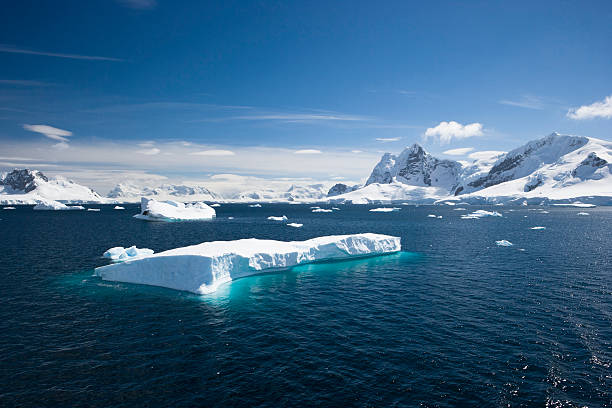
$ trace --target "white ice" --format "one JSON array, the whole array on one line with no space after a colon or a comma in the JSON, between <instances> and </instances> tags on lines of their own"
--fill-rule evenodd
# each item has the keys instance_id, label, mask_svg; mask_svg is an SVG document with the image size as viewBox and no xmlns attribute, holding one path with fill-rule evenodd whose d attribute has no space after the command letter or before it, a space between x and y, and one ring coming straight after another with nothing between
<instances>
[{"instance_id":1,"label":"white ice","mask_svg":"<svg viewBox=\"0 0 612 408\"><path fill-rule=\"evenodd\" d=\"M125 208L121 206L116 206L115 205L114 210L124 210Z\"/></svg>"},{"instance_id":2,"label":"white ice","mask_svg":"<svg viewBox=\"0 0 612 408\"><path fill-rule=\"evenodd\" d=\"M213 203L215 204L211 204L210 207L216 207L214 208L219 207L221 206L221 205L217 203Z\"/></svg>"},{"instance_id":3,"label":"white ice","mask_svg":"<svg viewBox=\"0 0 612 408\"><path fill-rule=\"evenodd\" d=\"M296 228L299 228L303 226L303 224L297 223L289 223L285 225Z\"/></svg>"},{"instance_id":4,"label":"white ice","mask_svg":"<svg viewBox=\"0 0 612 408\"><path fill-rule=\"evenodd\" d=\"M401 208L395 207L380 207L382 208L376 208L368 210L371 212L396 212L401 210Z\"/></svg>"},{"instance_id":5,"label":"white ice","mask_svg":"<svg viewBox=\"0 0 612 408\"><path fill-rule=\"evenodd\" d=\"M338 260L392 253L401 251L400 238L381 234L365 233L350 235L324 236L304 241L287 242L283 241L253 239L207 242L196 245L174 249L136 259L129 259L125 262L118 263L96 268L95 275L105 280L144 284L203 294L213 292L222 284L238 278L255 274L265 271L286 269L296 265L325 260Z\"/></svg>"},{"instance_id":6,"label":"white ice","mask_svg":"<svg viewBox=\"0 0 612 408\"><path fill-rule=\"evenodd\" d=\"M252 204L250 205L249 206L249 207L256 208L260 208L261 206L261 204Z\"/></svg>"},{"instance_id":7,"label":"white ice","mask_svg":"<svg viewBox=\"0 0 612 408\"><path fill-rule=\"evenodd\" d=\"M529 229L534 230L545 230L546 228L547 227L540 226L536 226Z\"/></svg>"},{"instance_id":8,"label":"white ice","mask_svg":"<svg viewBox=\"0 0 612 408\"><path fill-rule=\"evenodd\" d=\"M316 208L311 211L314 213L330 213L334 211L330 209L326 209Z\"/></svg>"},{"instance_id":9,"label":"white ice","mask_svg":"<svg viewBox=\"0 0 612 408\"><path fill-rule=\"evenodd\" d=\"M49 200L39 200L37 204L32 208L35 210L83 210L86 209L82 206L67 206L64 204L57 201Z\"/></svg>"},{"instance_id":10,"label":"white ice","mask_svg":"<svg viewBox=\"0 0 612 408\"><path fill-rule=\"evenodd\" d=\"M14 210L17 208L10 206L2 208L5 210Z\"/></svg>"},{"instance_id":11,"label":"white ice","mask_svg":"<svg viewBox=\"0 0 612 408\"><path fill-rule=\"evenodd\" d=\"M216 215L215 210L203 202L189 204L173 201L157 201L143 197L141 200L141 213L134 216L136 218L149 221L187 221L208 220L213 219Z\"/></svg>"},{"instance_id":12,"label":"white ice","mask_svg":"<svg viewBox=\"0 0 612 408\"><path fill-rule=\"evenodd\" d=\"M488 216L502 217L502 216L499 212L493 211L479 210L477 210L469 214L463 215L462 214L461 219L479 219Z\"/></svg>"},{"instance_id":13,"label":"white ice","mask_svg":"<svg viewBox=\"0 0 612 408\"><path fill-rule=\"evenodd\" d=\"M284 215L282 216L271 216L267 217L268 220L277 221L286 221L289 219Z\"/></svg>"},{"instance_id":14,"label":"white ice","mask_svg":"<svg viewBox=\"0 0 612 408\"><path fill-rule=\"evenodd\" d=\"M87 211L98 212L101 210L98 208L88 208Z\"/></svg>"},{"instance_id":15,"label":"white ice","mask_svg":"<svg viewBox=\"0 0 612 408\"><path fill-rule=\"evenodd\" d=\"M585 212L580 212L576 214L582 216L586 216L590 215L589 213Z\"/></svg>"},{"instance_id":16,"label":"white ice","mask_svg":"<svg viewBox=\"0 0 612 408\"><path fill-rule=\"evenodd\" d=\"M510 242L506 240L500 240L495 243L499 246L504 246L509 247L507 246L512 246L514 245Z\"/></svg>"},{"instance_id":17,"label":"white ice","mask_svg":"<svg viewBox=\"0 0 612 408\"><path fill-rule=\"evenodd\" d=\"M136 245L128 248L120 247L115 247L111 248L104 252L103 257L110 259L116 262L122 262L127 260L140 258L151 255L155 252L151 249L145 248L137 248Z\"/></svg>"}]
</instances>

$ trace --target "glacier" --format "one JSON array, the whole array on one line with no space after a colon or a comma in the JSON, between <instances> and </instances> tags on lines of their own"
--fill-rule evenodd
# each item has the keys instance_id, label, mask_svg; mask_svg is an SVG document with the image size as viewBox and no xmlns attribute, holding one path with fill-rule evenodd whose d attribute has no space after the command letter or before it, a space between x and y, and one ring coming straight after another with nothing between
<instances>
[{"instance_id":1,"label":"glacier","mask_svg":"<svg viewBox=\"0 0 612 408\"><path fill-rule=\"evenodd\" d=\"M191 204L186 204L174 201L158 201L144 197L141 197L141 213L133 216L136 218L149 221L164 221L168 222L177 221L187 221L210 220L216 216L215 210L206 204L202 202Z\"/></svg>"},{"instance_id":2,"label":"glacier","mask_svg":"<svg viewBox=\"0 0 612 408\"><path fill-rule=\"evenodd\" d=\"M288 241L264 240L251 238L232 241L214 241L169 250L96 268L94 275L106 280L157 286L200 294L213 293L221 285L236 279L268 271L283 270L296 265L327 260L339 260L394 253L401 250L400 237L370 233L363 234L324 236L302 241Z\"/></svg>"},{"instance_id":3,"label":"glacier","mask_svg":"<svg viewBox=\"0 0 612 408\"><path fill-rule=\"evenodd\" d=\"M83 210L86 209L82 206L68 206L64 204L57 201L49 200L38 200L38 203L32 208L35 210Z\"/></svg>"}]
</instances>

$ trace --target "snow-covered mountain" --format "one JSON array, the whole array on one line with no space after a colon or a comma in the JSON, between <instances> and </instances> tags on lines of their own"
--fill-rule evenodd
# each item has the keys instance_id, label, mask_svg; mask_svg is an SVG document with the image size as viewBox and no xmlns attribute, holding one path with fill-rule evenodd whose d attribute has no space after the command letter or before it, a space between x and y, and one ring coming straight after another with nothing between
<instances>
[{"instance_id":1,"label":"snow-covered mountain","mask_svg":"<svg viewBox=\"0 0 612 408\"><path fill-rule=\"evenodd\" d=\"M482 202L499 202L519 200L534 202L580 200L612 205L612 143L601 139L554 134L528 143L507 153L492 152L471 162L461 162L437 159L426 152L417 144L407 148L398 156L386 153L372 171L365 187L329 198L336 202L356 202L399 201L430 202L443 200Z\"/></svg>"},{"instance_id":2,"label":"snow-covered mountain","mask_svg":"<svg viewBox=\"0 0 612 408\"><path fill-rule=\"evenodd\" d=\"M222 196L202 186L194 185L183 185L165 184L153 187L147 186L139 186L132 183L120 183L109 192L108 197L114 201L119 202L140 202L142 197L154 198L157 200L192 201L217 201L222 200Z\"/></svg>"},{"instance_id":3,"label":"snow-covered mountain","mask_svg":"<svg viewBox=\"0 0 612 408\"><path fill-rule=\"evenodd\" d=\"M311 184L309 185L292 185L285 191L281 191L273 189L268 189L248 191L239 193L232 196L226 201L243 202L255 202L259 201L276 202L311 202L322 201L326 199L328 190L326 184Z\"/></svg>"},{"instance_id":4,"label":"snow-covered mountain","mask_svg":"<svg viewBox=\"0 0 612 408\"><path fill-rule=\"evenodd\" d=\"M327 197L331 197L343 194L354 191L360 188L362 186L358 185L349 186L347 185L342 183L338 183L331 187L327 193Z\"/></svg>"},{"instance_id":5,"label":"snow-covered mountain","mask_svg":"<svg viewBox=\"0 0 612 408\"><path fill-rule=\"evenodd\" d=\"M77 184L72 181L59 177L50 179L41 172L36 170L24 169L16 169L8 173L0 176L0 204L36 204L41 201L47 201L51 200L66 203L104 202L106 200L93 190L85 186Z\"/></svg>"}]
</instances>

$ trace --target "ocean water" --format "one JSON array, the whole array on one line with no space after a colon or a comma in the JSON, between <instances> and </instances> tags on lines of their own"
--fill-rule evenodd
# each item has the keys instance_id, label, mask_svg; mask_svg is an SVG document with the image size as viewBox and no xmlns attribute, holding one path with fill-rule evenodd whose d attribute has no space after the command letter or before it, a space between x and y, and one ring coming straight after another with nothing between
<instances>
[{"instance_id":1,"label":"ocean water","mask_svg":"<svg viewBox=\"0 0 612 408\"><path fill-rule=\"evenodd\" d=\"M75 406L264 407L301 406L547 407L612 407L612 208L544 208L548 214L535 207L466 207L501 211L503 216L464 221L453 207L405 206L397 213L372 213L367 206L341 206L337 213L312 213L308 205L264 205L261 209L236 204L217 207L218 218L212 222L148 223L132 219L139 207L132 205L120 212L99 204L100 212L37 212L28 207L0 211L0 406L61 407ZM237 280L206 297L160 288L102 281L92 276L93 268L108 263L100 256L108 247L137 245L158 251L205 241L253 237L296 241L321 235L372 232L401 236L403 253L345 262L320 263ZM271 215L288 215L289 221L305 224L299 230L265 219ZM495 241L506 239L514 246L497 246ZM442 219L428 218L428 214L443 215Z\"/></svg>"}]
</instances>

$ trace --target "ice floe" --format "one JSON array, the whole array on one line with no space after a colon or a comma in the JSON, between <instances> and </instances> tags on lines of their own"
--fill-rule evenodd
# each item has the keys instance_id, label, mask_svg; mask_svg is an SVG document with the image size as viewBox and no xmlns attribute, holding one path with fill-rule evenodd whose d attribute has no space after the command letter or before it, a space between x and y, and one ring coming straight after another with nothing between
<instances>
[{"instance_id":1,"label":"ice floe","mask_svg":"<svg viewBox=\"0 0 612 408\"><path fill-rule=\"evenodd\" d=\"M534 226L536 227L532 227L529 229L534 230L544 230L547 228L543 226Z\"/></svg>"},{"instance_id":2,"label":"ice floe","mask_svg":"<svg viewBox=\"0 0 612 408\"><path fill-rule=\"evenodd\" d=\"M589 216L590 214L591 213L584 212L581 212L577 213L577 215L582 216Z\"/></svg>"},{"instance_id":3,"label":"ice floe","mask_svg":"<svg viewBox=\"0 0 612 408\"><path fill-rule=\"evenodd\" d=\"M87 211L95 212L99 212L102 211L98 208L88 208Z\"/></svg>"},{"instance_id":4,"label":"ice floe","mask_svg":"<svg viewBox=\"0 0 612 408\"><path fill-rule=\"evenodd\" d=\"M299 223L287 223L289 224L285 224L290 227L299 228L303 226L303 224Z\"/></svg>"},{"instance_id":5,"label":"ice floe","mask_svg":"<svg viewBox=\"0 0 612 408\"><path fill-rule=\"evenodd\" d=\"M214 203L209 206L211 207L216 207L214 208L219 207L221 206L221 205L217 203Z\"/></svg>"},{"instance_id":6,"label":"ice floe","mask_svg":"<svg viewBox=\"0 0 612 408\"><path fill-rule=\"evenodd\" d=\"M6 207L3 207L3 210L14 210L17 208L10 206Z\"/></svg>"},{"instance_id":7,"label":"ice floe","mask_svg":"<svg viewBox=\"0 0 612 408\"><path fill-rule=\"evenodd\" d=\"M187 221L208 220L213 219L216 215L215 210L203 202L189 204L173 201L158 201L143 197L141 200L141 213L134 216L136 218L149 221Z\"/></svg>"},{"instance_id":8,"label":"ice floe","mask_svg":"<svg viewBox=\"0 0 612 408\"><path fill-rule=\"evenodd\" d=\"M502 217L502 216L499 212L493 211L479 210L477 210L469 214L462 215L460 219L478 219L489 216Z\"/></svg>"},{"instance_id":9,"label":"ice floe","mask_svg":"<svg viewBox=\"0 0 612 408\"><path fill-rule=\"evenodd\" d=\"M117 210L125 210L125 208L121 206L116 206L112 209Z\"/></svg>"},{"instance_id":10,"label":"ice floe","mask_svg":"<svg viewBox=\"0 0 612 408\"><path fill-rule=\"evenodd\" d=\"M379 207L381 208L376 208L368 210L371 212L396 212L401 210L401 208L395 207Z\"/></svg>"},{"instance_id":11,"label":"ice floe","mask_svg":"<svg viewBox=\"0 0 612 408\"><path fill-rule=\"evenodd\" d=\"M68 206L64 204L57 201L49 200L41 200L32 208L35 210L82 210L86 209L82 206L75 205L73 206Z\"/></svg>"},{"instance_id":12,"label":"ice floe","mask_svg":"<svg viewBox=\"0 0 612 408\"><path fill-rule=\"evenodd\" d=\"M250 204L249 207L254 208L260 208L262 207L261 204Z\"/></svg>"},{"instance_id":13,"label":"ice floe","mask_svg":"<svg viewBox=\"0 0 612 408\"><path fill-rule=\"evenodd\" d=\"M329 209L316 208L311 211L314 213L330 213L334 211L330 209Z\"/></svg>"},{"instance_id":14,"label":"ice floe","mask_svg":"<svg viewBox=\"0 0 612 408\"><path fill-rule=\"evenodd\" d=\"M121 262L126 261L132 259L136 259L140 258L154 254L154 251L152 249L144 248L137 248L136 245L128 248L120 247L115 247L111 248L104 252L103 257L110 259L116 262Z\"/></svg>"},{"instance_id":15,"label":"ice floe","mask_svg":"<svg viewBox=\"0 0 612 408\"><path fill-rule=\"evenodd\" d=\"M499 240L495 243L499 246L504 246L509 247L507 246L512 246L514 245L510 242L506 240Z\"/></svg>"},{"instance_id":16,"label":"ice floe","mask_svg":"<svg viewBox=\"0 0 612 408\"><path fill-rule=\"evenodd\" d=\"M267 217L268 220L277 221L286 221L289 219L284 215L282 216L271 216Z\"/></svg>"},{"instance_id":17,"label":"ice floe","mask_svg":"<svg viewBox=\"0 0 612 408\"><path fill-rule=\"evenodd\" d=\"M232 280L266 271L286 269L296 265L326 260L340 260L366 256L381 255L401 251L400 238L381 234L365 233L364 234L325 236L302 241L287 242L283 241L250 239L208 242L196 245L174 249L150 255L140 256L121 262L101 267L95 269L95 275L107 280L158 286L201 294L214 292L219 286Z\"/></svg>"}]
</instances>

